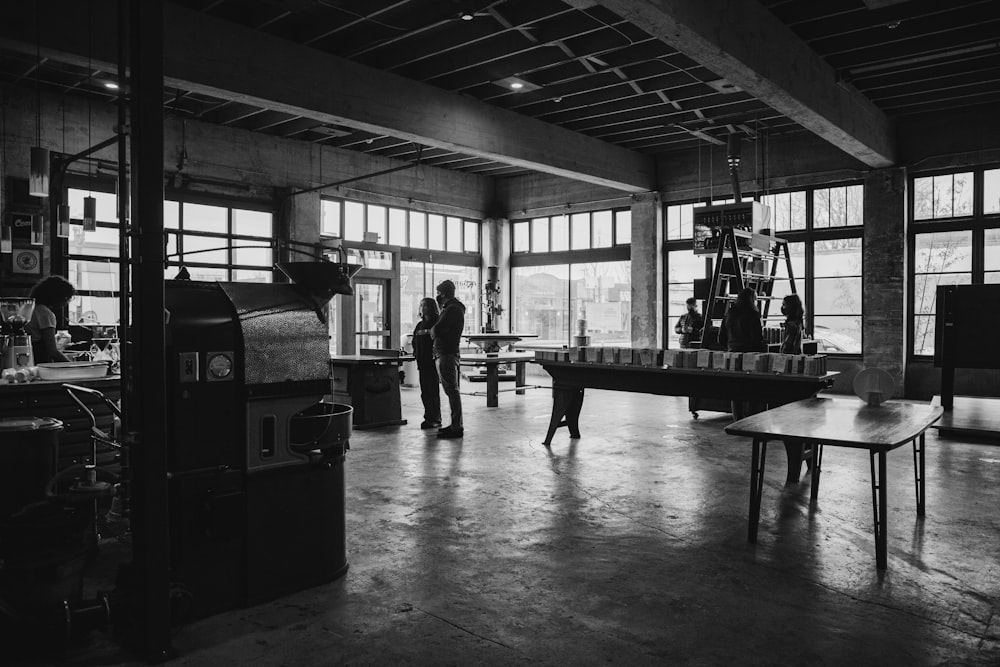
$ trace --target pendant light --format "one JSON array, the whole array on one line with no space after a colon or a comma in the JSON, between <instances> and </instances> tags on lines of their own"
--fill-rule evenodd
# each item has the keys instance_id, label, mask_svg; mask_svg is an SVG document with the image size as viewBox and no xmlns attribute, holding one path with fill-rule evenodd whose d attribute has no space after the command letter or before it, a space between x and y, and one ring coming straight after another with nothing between
<instances>
[{"instance_id":1,"label":"pendant light","mask_svg":"<svg viewBox=\"0 0 1000 667\"><path fill-rule=\"evenodd\" d=\"M83 200L83 230L86 232L91 232L96 231L96 199L89 194Z\"/></svg>"},{"instance_id":2,"label":"pendant light","mask_svg":"<svg viewBox=\"0 0 1000 667\"><path fill-rule=\"evenodd\" d=\"M5 89L0 94L0 138L0 173L0 213L4 210L4 186L5 182L4 173L6 162L6 140L7 136L6 119L7 102ZM0 219L0 254L12 254L12 227L4 214Z\"/></svg>"},{"instance_id":3,"label":"pendant light","mask_svg":"<svg viewBox=\"0 0 1000 667\"><path fill-rule=\"evenodd\" d=\"M40 246L44 245L44 218L42 214L36 213L31 216L31 221L30 244L36 246Z\"/></svg>"},{"instance_id":4,"label":"pendant light","mask_svg":"<svg viewBox=\"0 0 1000 667\"><path fill-rule=\"evenodd\" d=\"M36 97L36 145L30 149L29 184L29 195L37 197L49 197L50 160L50 154L48 149L41 147L41 111L39 71L41 66L40 49L40 21L36 17L36 66L35 75Z\"/></svg>"}]
</instances>

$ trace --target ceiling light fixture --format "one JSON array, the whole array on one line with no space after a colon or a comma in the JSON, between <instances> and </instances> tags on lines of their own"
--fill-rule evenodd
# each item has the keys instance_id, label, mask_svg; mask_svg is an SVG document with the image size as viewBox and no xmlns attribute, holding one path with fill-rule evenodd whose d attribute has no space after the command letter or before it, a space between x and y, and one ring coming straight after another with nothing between
<instances>
[{"instance_id":1,"label":"ceiling light fixture","mask_svg":"<svg viewBox=\"0 0 1000 667\"><path fill-rule=\"evenodd\" d=\"M119 85L117 83L108 81L110 82L104 82L104 87L111 90L117 90L119 89Z\"/></svg>"},{"instance_id":2,"label":"ceiling light fixture","mask_svg":"<svg viewBox=\"0 0 1000 667\"><path fill-rule=\"evenodd\" d=\"M50 161L50 154L48 149L41 146L41 118L40 75L41 62L40 51L40 20L36 18L36 57L35 80L36 104L36 140L35 145L30 148L29 171L29 195L36 197L49 197Z\"/></svg>"},{"instance_id":3,"label":"ceiling light fixture","mask_svg":"<svg viewBox=\"0 0 1000 667\"><path fill-rule=\"evenodd\" d=\"M543 86L540 86L517 76L513 76L493 81L497 85L512 92L522 93L540 89Z\"/></svg>"},{"instance_id":4,"label":"ceiling light fixture","mask_svg":"<svg viewBox=\"0 0 1000 667\"><path fill-rule=\"evenodd\" d=\"M460 20L465 21L471 21L476 17L473 13L466 11L462 11L459 15Z\"/></svg>"},{"instance_id":5,"label":"ceiling light fixture","mask_svg":"<svg viewBox=\"0 0 1000 667\"><path fill-rule=\"evenodd\" d=\"M524 88L524 83L519 81L514 81L510 83L510 88L514 90L519 90L523 88Z\"/></svg>"}]
</instances>

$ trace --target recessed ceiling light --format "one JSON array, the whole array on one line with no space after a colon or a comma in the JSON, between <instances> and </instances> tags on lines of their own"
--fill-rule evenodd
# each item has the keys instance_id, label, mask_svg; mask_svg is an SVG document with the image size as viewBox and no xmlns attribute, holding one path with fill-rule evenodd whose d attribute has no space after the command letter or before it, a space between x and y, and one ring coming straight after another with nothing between
<instances>
[{"instance_id":1,"label":"recessed ceiling light","mask_svg":"<svg viewBox=\"0 0 1000 667\"><path fill-rule=\"evenodd\" d=\"M704 83L720 93L726 94L730 94L743 91L740 87L733 83L725 79L720 79L706 82Z\"/></svg>"},{"instance_id":2,"label":"recessed ceiling light","mask_svg":"<svg viewBox=\"0 0 1000 667\"><path fill-rule=\"evenodd\" d=\"M115 90L119 89L119 85L117 83L113 82L105 82L104 85L107 89Z\"/></svg>"},{"instance_id":3,"label":"recessed ceiling light","mask_svg":"<svg viewBox=\"0 0 1000 667\"><path fill-rule=\"evenodd\" d=\"M540 86L517 76L513 76L494 81L495 84L512 92L522 93L540 89Z\"/></svg>"},{"instance_id":4,"label":"recessed ceiling light","mask_svg":"<svg viewBox=\"0 0 1000 667\"><path fill-rule=\"evenodd\" d=\"M470 12L461 12L458 17L463 21L472 21L474 18L474 14Z\"/></svg>"}]
</instances>

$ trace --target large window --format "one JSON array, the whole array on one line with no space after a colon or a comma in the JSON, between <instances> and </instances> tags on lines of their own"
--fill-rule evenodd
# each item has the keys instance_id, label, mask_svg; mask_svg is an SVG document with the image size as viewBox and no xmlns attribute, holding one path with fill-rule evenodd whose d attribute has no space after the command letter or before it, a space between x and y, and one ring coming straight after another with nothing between
<instances>
[{"instance_id":1,"label":"large window","mask_svg":"<svg viewBox=\"0 0 1000 667\"><path fill-rule=\"evenodd\" d=\"M434 298L437 285L444 280L450 280L456 284L456 298L466 306L464 333L474 333L480 331L481 309L479 302L481 292L480 283L480 271L478 267L450 265L426 262L402 261L400 265L400 332L402 340L406 340L406 336L412 333L419 318L418 308L421 299L426 297Z\"/></svg>"},{"instance_id":2,"label":"large window","mask_svg":"<svg viewBox=\"0 0 1000 667\"><path fill-rule=\"evenodd\" d=\"M803 299L807 311L806 330L826 353L860 354L862 350L862 279L863 186L850 184L768 194L758 199L770 208L768 226L774 235L787 241L796 293ZM668 345L677 345L678 337L673 331L674 323L685 310L685 300L693 294L693 279L709 277L704 256L692 253L693 213L700 203L667 205L665 218L667 242L666 264L668 302L665 325ZM784 257L778 262L771 294L778 299L793 291ZM777 305L771 306L766 325L777 326L784 319Z\"/></svg>"},{"instance_id":3,"label":"large window","mask_svg":"<svg viewBox=\"0 0 1000 667\"><path fill-rule=\"evenodd\" d=\"M512 224L512 249L514 253L547 253L571 250L580 251L627 246L631 241L631 209L605 210L539 217L526 220L515 220Z\"/></svg>"},{"instance_id":4,"label":"large window","mask_svg":"<svg viewBox=\"0 0 1000 667\"><path fill-rule=\"evenodd\" d=\"M937 287L941 285L1000 283L1000 169L994 168L914 177L911 183L910 268L909 293L912 313L911 340L912 354L918 356L934 355L936 303Z\"/></svg>"},{"instance_id":5,"label":"large window","mask_svg":"<svg viewBox=\"0 0 1000 667\"><path fill-rule=\"evenodd\" d=\"M347 200L323 198L321 205L321 235L330 237L341 238L346 241L361 242L365 241L435 251L443 251L459 253L478 253L480 249L480 222L460 217Z\"/></svg>"}]
</instances>

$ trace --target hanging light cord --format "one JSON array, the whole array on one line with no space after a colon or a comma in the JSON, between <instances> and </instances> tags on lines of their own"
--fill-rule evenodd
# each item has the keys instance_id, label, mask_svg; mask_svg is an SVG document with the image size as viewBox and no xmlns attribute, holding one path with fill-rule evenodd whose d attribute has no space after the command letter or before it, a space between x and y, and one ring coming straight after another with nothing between
<instances>
[{"instance_id":1,"label":"hanging light cord","mask_svg":"<svg viewBox=\"0 0 1000 667\"><path fill-rule=\"evenodd\" d=\"M41 66L40 45L40 15L41 11L36 4L36 66L35 75L36 109L36 146L41 146L41 112L40 89L40 70Z\"/></svg>"}]
</instances>

